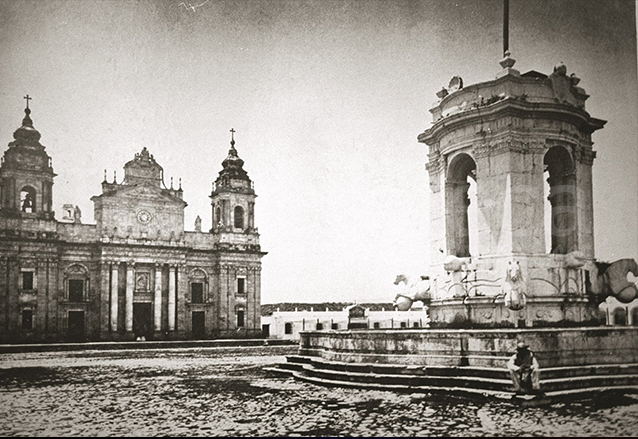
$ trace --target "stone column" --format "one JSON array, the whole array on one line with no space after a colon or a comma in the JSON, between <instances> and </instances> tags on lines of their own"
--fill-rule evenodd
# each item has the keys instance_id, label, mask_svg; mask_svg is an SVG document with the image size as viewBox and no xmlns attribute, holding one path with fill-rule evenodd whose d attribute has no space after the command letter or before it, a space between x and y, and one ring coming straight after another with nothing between
<instances>
[{"instance_id":1,"label":"stone column","mask_svg":"<svg viewBox=\"0 0 638 439\"><path fill-rule=\"evenodd\" d=\"M169 268L169 282L168 305L168 331L175 331L176 313L176 266L172 264Z\"/></svg>"},{"instance_id":2,"label":"stone column","mask_svg":"<svg viewBox=\"0 0 638 439\"><path fill-rule=\"evenodd\" d=\"M113 332L117 332L118 326L118 286L119 282L118 271L118 265L120 265L116 262L111 264L111 280L110 299L111 303L110 312L110 330Z\"/></svg>"},{"instance_id":3,"label":"stone column","mask_svg":"<svg viewBox=\"0 0 638 439\"><path fill-rule=\"evenodd\" d=\"M454 255L460 257L469 257L469 231L468 212L469 200L468 195L469 183L466 181L447 181L445 187L446 199L446 224L447 248L450 255Z\"/></svg>"},{"instance_id":4,"label":"stone column","mask_svg":"<svg viewBox=\"0 0 638 439\"><path fill-rule=\"evenodd\" d=\"M217 299L215 308L218 314L217 322L217 326L221 333L224 333L229 330L229 322L232 317L229 312L229 291L228 266L224 264L220 264L219 267L218 290Z\"/></svg>"},{"instance_id":5,"label":"stone column","mask_svg":"<svg viewBox=\"0 0 638 439\"><path fill-rule=\"evenodd\" d=\"M133 302L134 280L134 262L127 262L126 292L125 327L127 332L131 332L133 329Z\"/></svg>"},{"instance_id":6,"label":"stone column","mask_svg":"<svg viewBox=\"0 0 638 439\"><path fill-rule=\"evenodd\" d=\"M261 331L262 327L261 320L261 268L259 267L254 270L254 290L253 294L254 300L254 326L256 331Z\"/></svg>"},{"instance_id":7,"label":"stone column","mask_svg":"<svg viewBox=\"0 0 638 439\"><path fill-rule=\"evenodd\" d=\"M578 228L578 250L590 258L594 257L593 202L592 187L592 167L594 155L591 151L587 152L584 151L582 160L576 164L577 208Z\"/></svg>"},{"instance_id":8,"label":"stone column","mask_svg":"<svg viewBox=\"0 0 638 439\"><path fill-rule=\"evenodd\" d=\"M190 321L190 316L186 316L186 296L189 290L189 281L187 273L187 268L185 264L180 264L177 269L176 276L176 329L182 332L186 330L189 326L186 321Z\"/></svg>"},{"instance_id":9,"label":"stone column","mask_svg":"<svg viewBox=\"0 0 638 439\"><path fill-rule=\"evenodd\" d=\"M254 210L255 202L249 202L249 212L248 225L251 229L254 228Z\"/></svg>"},{"instance_id":10,"label":"stone column","mask_svg":"<svg viewBox=\"0 0 638 439\"><path fill-rule=\"evenodd\" d=\"M155 268L155 284L154 307L154 331L161 331L161 327L162 295L162 287L161 283L162 273L162 265L156 263Z\"/></svg>"}]
</instances>

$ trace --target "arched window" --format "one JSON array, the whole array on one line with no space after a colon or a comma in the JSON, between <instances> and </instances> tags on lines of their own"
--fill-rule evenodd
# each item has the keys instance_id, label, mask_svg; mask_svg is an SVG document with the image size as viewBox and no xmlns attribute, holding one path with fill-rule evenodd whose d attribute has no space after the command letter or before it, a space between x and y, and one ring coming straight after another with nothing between
<instances>
[{"instance_id":1,"label":"arched window","mask_svg":"<svg viewBox=\"0 0 638 439\"><path fill-rule=\"evenodd\" d=\"M74 264L67 269L65 274L67 291L66 291L68 302L84 302L88 295L88 272L86 268L79 264Z\"/></svg>"},{"instance_id":2,"label":"arched window","mask_svg":"<svg viewBox=\"0 0 638 439\"><path fill-rule=\"evenodd\" d=\"M546 190L548 198L545 209L546 240L549 245L548 252L556 254L566 254L577 249L577 223L575 171L574 165L569 151L564 146L554 146L545 154L544 161L547 180Z\"/></svg>"},{"instance_id":3,"label":"arched window","mask_svg":"<svg viewBox=\"0 0 638 439\"><path fill-rule=\"evenodd\" d=\"M292 334L293 332L293 328L292 323L288 323L290 322L284 324L285 328L284 327L285 334Z\"/></svg>"},{"instance_id":4,"label":"arched window","mask_svg":"<svg viewBox=\"0 0 638 439\"><path fill-rule=\"evenodd\" d=\"M234 210L234 227L243 229L244 227L244 209L240 206L236 206Z\"/></svg>"},{"instance_id":5,"label":"arched window","mask_svg":"<svg viewBox=\"0 0 638 439\"><path fill-rule=\"evenodd\" d=\"M215 210L215 214L214 227L219 227L222 225L221 220L221 210L219 206L216 206Z\"/></svg>"},{"instance_id":6,"label":"arched window","mask_svg":"<svg viewBox=\"0 0 638 439\"><path fill-rule=\"evenodd\" d=\"M206 303L207 278L206 274L203 270L199 269L195 269L190 272L189 277L190 286L191 294L191 303Z\"/></svg>"},{"instance_id":7,"label":"arched window","mask_svg":"<svg viewBox=\"0 0 638 439\"><path fill-rule=\"evenodd\" d=\"M36 206L36 194L35 189L29 186L26 186L22 188L20 195L20 201L21 211L27 213L32 213L36 211L35 204Z\"/></svg>"},{"instance_id":8,"label":"arched window","mask_svg":"<svg viewBox=\"0 0 638 439\"><path fill-rule=\"evenodd\" d=\"M470 222L475 227L475 221L470 221L468 214L468 208L470 204L470 199L467 195L471 185L469 176L474 184L476 180L476 164L469 154L459 154L452 159L448 168L447 173L445 193L446 213L446 230L448 254L460 257L466 257L470 256L470 236L475 230L470 231Z\"/></svg>"}]
</instances>

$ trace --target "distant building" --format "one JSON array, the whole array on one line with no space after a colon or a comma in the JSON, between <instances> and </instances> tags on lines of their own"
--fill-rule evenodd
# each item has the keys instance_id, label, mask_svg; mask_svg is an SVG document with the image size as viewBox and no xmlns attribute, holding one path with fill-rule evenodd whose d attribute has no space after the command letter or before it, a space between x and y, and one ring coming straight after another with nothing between
<instances>
[{"instance_id":1,"label":"distant building","mask_svg":"<svg viewBox=\"0 0 638 439\"><path fill-rule=\"evenodd\" d=\"M622 303L613 297L609 297L599 306L601 314L602 314L600 320L605 321L607 325L615 325L624 326L629 325L634 326L638 326L638 298L629 303Z\"/></svg>"},{"instance_id":2,"label":"distant building","mask_svg":"<svg viewBox=\"0 0 638 439\"><path fill-rule=\"evenodd\" d=\"M40 141L41 134L34 128L27 105L22 126L16 130L0 166L0 338L2 342L65 340L198 339L222 337L261 337L260 277L262 253L254 221L255 191L236 150L234 139L210 194L214 227L208 232L201 232L201 218L194 232L184 230L184 202L182 188L165 187L162 168L146 148L124 165L123 181L102 181L102 193L93 197L95 224L82 224L80 210L72 204L65 204L62 222L55 220L52 206L54 174L51 160Z\"/></svg>"},{"instance_id":3,"label":"distant building","mask_svg":"<svg viewBox=\"0 0 638 439\"><path fill-rule=\"evenodd\" d=\"M272 305L263 305L262 310L262 325L265 338L299 340L301 331L314 331L343 330L348 329L350 305L345 303L325 303L307 304L299 303L295 304L284 303ZM366 310L367 328L384 330L393 329L424 328L428 326L429 322L427 307L420 307L414 306L410 311L396 311L391 303L358 304Z\"/></svg>"}]
</instances>

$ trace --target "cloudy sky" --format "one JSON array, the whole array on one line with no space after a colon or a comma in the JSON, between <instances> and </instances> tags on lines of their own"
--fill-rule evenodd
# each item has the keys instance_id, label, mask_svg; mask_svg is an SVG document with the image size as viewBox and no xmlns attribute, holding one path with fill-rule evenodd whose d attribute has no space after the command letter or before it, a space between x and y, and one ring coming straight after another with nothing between
<instances>
[{"instance_id":1,"label":"cloudy sky","mask_svg":"<svg viewBox=\"0 0 638 439\"><path fill-rule=\"evenodd\" d=\"M54 200L58 218L64 202L80 205L84 222L93 223L93 207L90 197L100 193L104 169L122 179L124 163L146 146L164 168L166 185L181 178L184 191L187 229L193 231L195 216L201 216L205 231L211 226L210 190L229 148L230 128L236 129L236 146L257 191L256 219L263 249L262 302L295 301L392 300L392 282L398 272L425 273L429 262L428 221L427 146L417 143L416 136L431 125L430 112L436 93L457 74L468 84L495 78L502 49L502 0L215 1L1 0L0 5L0 140L6 145L23 118L24 94L32 95L32 117L57 172ZM510 49L520 71L536 70L548 74L561 61L581 78L580 85L591 95L586 110L595 117L610 121L593 137L598 155L594 163L595 241L598 259L638 258L638 94L635 0L510 0Z\"/></svg>"}]
</instances>

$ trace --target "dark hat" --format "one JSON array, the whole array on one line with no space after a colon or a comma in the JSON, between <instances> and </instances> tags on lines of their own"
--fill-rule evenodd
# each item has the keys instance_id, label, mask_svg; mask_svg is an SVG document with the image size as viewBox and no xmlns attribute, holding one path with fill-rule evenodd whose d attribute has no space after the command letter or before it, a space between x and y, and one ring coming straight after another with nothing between
<instances>
[{"instance_id":1,"label":"dark hat","mask_svg":"<svg viewBox=\"0 0 638 439\"><path fill-rule=\"evenodd\" d=\"M519 341L517 344L517 349L527 349L529 346L523 341Z\"/></svg>"}]
</instances>

